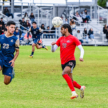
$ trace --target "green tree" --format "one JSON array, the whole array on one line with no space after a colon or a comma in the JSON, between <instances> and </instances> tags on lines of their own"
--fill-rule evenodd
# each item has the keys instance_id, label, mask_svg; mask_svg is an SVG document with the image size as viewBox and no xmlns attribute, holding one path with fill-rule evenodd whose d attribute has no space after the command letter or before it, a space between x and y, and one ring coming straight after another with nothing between
<instances>
[{"instance_id":1,"label":"green tree","mask_svg":"<svg viewBox=\"0 0 108 108\"><path fill-rule=\"evenodd\" d=\"M97 2L99 6L105 7L106 5L107 0L98 0L98 2Z\"/></svg>"}]
</instances>

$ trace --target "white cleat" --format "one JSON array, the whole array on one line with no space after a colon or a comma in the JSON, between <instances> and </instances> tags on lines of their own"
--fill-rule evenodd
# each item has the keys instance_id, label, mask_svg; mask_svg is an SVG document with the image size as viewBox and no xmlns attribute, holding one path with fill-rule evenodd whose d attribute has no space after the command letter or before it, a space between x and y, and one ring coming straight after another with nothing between
<instances>
[{"instance_id":1,"label":"white cleat","mask_svg":"<svg viewBox=\"0 0 108 108\"><path fill-rule=\"evenodd\" d=\"M84 98L84 91L86 87L84 86L81 87L80 97L83 98Z\"/></svg>"},{"instance_id":2,"label":"white cleat","mask_svg":"<svg viewBox=\"0 0 108 108\"><path fill-rule=\"evenodd\" d=\"M78 98L78 94L74 93L73 93L70 99Z\"/></svg>"}]
</instances>

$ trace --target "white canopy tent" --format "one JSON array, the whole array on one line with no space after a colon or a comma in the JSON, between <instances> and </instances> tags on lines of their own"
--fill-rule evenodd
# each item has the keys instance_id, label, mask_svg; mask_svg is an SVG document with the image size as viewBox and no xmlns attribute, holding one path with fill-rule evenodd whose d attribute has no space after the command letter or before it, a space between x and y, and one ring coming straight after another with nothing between
<instances>
[{"instance_id":1,"label":"white canopy tent","mask_svg":"<svg viewBox=\"0 0 108 108\"><path fill-rule=\"evenodd\" d=\"M59 4L66 4L66 1L69 2L92 2L93 0L15 0L15 2L19 2L17 1L21 2L20 1L24 2L37 3L45 3L46 5L46 3Z\"/></svg>"},{"instance_id":2,"label":"white canopy tent","mask_svg":"<svg viewBox=\"0 0 108 108\"><path fill-rule=\"evenodd\" d=\"M15 2L22 2L20 1L24 2L35 3L39 3L42 4L40 3L45 4L51 4L49 3L54 4L66 4L66 1L64 0L15 0Z\"/></svg>"},{"instance_id":3,"label":"white canopy tent","mask_svg":"<svg viewBox=\"0 0 108 108\"><path fill-rule=\"evenodd\" d=\"M92 0L67 0L67 2L80 2L78 1L83 2L92 2Z\"/></svg>"}]
</instances>

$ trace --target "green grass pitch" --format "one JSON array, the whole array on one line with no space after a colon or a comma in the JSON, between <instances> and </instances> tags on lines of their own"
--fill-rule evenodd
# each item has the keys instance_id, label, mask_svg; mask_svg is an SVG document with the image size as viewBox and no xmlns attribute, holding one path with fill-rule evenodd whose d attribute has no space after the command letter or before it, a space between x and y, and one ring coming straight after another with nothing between
<instances>
[{"instance_id":1,"label":"green grass pitch","mask_svg":"<svg viewBox=\"0 0 108 108\"><path fill-rule=\"evenodd\" d=\"M0 74L0 108L108 108L108 47L84 47L85 51L84 62L79 62L80 51L77 47L75 54L77 63L75 68L73 72L73 79L82 85L86 85L85 96L82 100L80 96L76 99L72 100L70 99L71 93L71 92L67 85L65 80L62 77L62 73L60 61L59 48L55 53L51 53L50 46L48 51L44 50L46 49L35 50L34 58L29 58L29 56L31 52L31 46L21 46L20 49L20 54L15 64L15 71L16 75L11 84L7 86L3 84L3 76L4 75ZM77 88L76 91L79 95L80 93L80 92Z\"/></svg>"}]
</instances>

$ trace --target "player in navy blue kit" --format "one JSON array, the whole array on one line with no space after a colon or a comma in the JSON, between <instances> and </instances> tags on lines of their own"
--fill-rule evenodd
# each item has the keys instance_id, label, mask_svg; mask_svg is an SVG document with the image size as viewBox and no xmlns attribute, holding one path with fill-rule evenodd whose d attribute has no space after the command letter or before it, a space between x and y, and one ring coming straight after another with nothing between
<instances>
[{"instance_id":1,"label":"player in navy blue kit","mask_svg":"<svg viewBox=\"0 0 108 108\"><path fill-rule=\"evenodd\" d=\"M29 31L30 32L32 33L33 42L32 47L32 51L30 57L32 58L34 54L35 49L35 45L37 49L45 48L47 51L48 49L45 45L43 46L39 45L40 37L42 33L42 30L41 29L37 27L37 23L35 21L34 23L33 21L32 26Z\"/></svg>"},{"instance_id":2,"label":"player in navy blue kit","mask_svg":"<svg viewBox=\"0 0 108 108\"><path fill-rule=\"evenodd\" d=\"M4 76L4 84L8 85L12 80L14 77L14 73L13 69L15 62L15 61L17 58L19 54L19 41L17 37L13 35L13 34L15 30L15 22L11 21L7 22L7 30L6 34L0 35L0 71L1 69ZM16 52L15 54L14 56L14 52Z\"/></svg>"}]
</instances>

